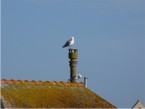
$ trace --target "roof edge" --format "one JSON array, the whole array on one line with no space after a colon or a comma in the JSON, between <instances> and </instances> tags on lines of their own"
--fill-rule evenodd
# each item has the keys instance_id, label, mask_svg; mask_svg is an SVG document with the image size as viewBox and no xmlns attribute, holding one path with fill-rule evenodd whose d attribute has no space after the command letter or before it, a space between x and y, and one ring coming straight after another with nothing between
<instances>
[{"instance_id":1,"label":"roof edge","mask_svg":"<svg viewBox=\"0 0 145 109\"><path fill-rule=\"evenodd\" d=\"M139 98L132 107L133 109L140 101L141 105L145 106L140 100Z\"/></svg>"},{"instance_id":2,"label":"roof edge","mask_svg":"<svg viewBox=\"0 0 145 109\"><path fill-rule=\"evenodd\" d=\"M75 87L85 87L84 83L82 82L68 82L58 81L60 82L54 81L44 81L38 80L40 81L30 80L32 81L26 80L17 80L9 79L11 80L3 79L1 81L0 79L0 84L3 85L3 84L12 85L26 85L39 86L43 86L41 85L48 86L60 86Z\"/></svg>"}]
</instances>

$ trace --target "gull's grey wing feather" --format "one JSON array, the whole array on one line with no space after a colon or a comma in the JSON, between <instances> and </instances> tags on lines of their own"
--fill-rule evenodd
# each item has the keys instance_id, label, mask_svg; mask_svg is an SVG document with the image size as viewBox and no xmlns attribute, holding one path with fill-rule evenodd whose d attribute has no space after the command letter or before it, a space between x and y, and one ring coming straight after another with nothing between
<instances>
[{"instance_id":1,"label":"gull's grey wing feather","mask_svg":"<svg viewBox=\"0 0 145 109\"><path fill-rule=\"evenodd\" d=\"M70 45L71 41L72 40L70 40L66 42L63 47L64 48Z\"/></svg>"}]
</instances>

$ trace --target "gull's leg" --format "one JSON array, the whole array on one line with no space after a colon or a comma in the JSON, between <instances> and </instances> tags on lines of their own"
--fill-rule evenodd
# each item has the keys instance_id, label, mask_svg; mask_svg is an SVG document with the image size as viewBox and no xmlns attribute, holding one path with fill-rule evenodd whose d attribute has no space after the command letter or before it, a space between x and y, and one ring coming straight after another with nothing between
<instances>
[{"instance_id":1,"label":"gull's leg","mask_svg":"<svg viewBox=\"0 0 145 109\"><path fill-rule=\"evenodd\" d=\"M70 45L69 48L70 49L72 49Z\"/></svg>"}]
</instances>

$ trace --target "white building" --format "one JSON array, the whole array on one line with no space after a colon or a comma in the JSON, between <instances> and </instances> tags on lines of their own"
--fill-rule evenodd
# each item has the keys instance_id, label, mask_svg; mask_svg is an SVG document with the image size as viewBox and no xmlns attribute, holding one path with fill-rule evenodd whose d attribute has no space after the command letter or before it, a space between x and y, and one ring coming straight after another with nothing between
<instances>
[{"instance_id":1,"label":"white building","mask_svg":"<svg viewBox=\"0 0 145 109\"><path fill-rule=\"evenodd\" d=\"M145 109L145 107L141 102L139 99L134 105L132 108L133 109Z\"/></svg>"}]
</instances>

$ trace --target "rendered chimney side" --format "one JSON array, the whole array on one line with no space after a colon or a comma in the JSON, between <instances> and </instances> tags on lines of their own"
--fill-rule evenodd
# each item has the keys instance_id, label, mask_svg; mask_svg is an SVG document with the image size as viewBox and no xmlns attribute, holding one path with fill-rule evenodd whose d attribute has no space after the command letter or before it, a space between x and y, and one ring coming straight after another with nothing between
<instances>
[{"instance_id":1,"label":"rendered chimney side","mask_svg":"<svg viewBox=\"0 0 145 109\"><path fill-rule=\"evenodd\" d=\"M70 73L70 82L76 82L75 78L76 76L76 72L77 74L76 69L76 67L78 63L77 58L78 60L78 49L69 49L69 57L70 61L69 59Z\"/></svg>"}]
</instances>

